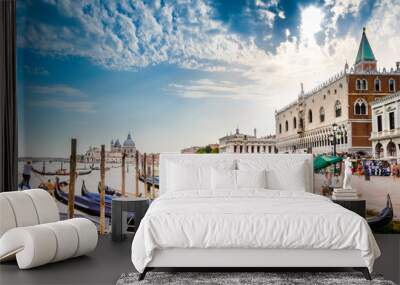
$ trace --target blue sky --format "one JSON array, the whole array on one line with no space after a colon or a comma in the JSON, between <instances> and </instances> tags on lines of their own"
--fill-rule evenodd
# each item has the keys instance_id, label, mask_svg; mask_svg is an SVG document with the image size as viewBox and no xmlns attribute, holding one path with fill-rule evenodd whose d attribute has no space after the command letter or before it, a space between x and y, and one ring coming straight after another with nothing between
<instances>
[{"instance_id":1,"label":"blue sky","mask_svg":"<svg viewBox=\"0 0 400 285\"><path fill-rule=\"evenodd\" d=\"M367 26L367 33L380 67L392 67L400 57L400 36L398 32L400 7L400 0L363 1L359 0L293 1L230 1L226 0L214 1L99 1L40 0L18 2L17 12L18 48L18 86L20 117L20 155L47 156L67 156L71 137L78 138L79 152L83 153L90 145L108 144L111 139L124 140L128 132L132 132L133 137L140 151L154 152L177 151L185 147L213 143L239 126L242 132L250 133L255 127L260 135L274 133L274 111L297 98L301 81L308 90L343 69L345 62L353 63L363 26Z\"/></svg>"}]
</instances>

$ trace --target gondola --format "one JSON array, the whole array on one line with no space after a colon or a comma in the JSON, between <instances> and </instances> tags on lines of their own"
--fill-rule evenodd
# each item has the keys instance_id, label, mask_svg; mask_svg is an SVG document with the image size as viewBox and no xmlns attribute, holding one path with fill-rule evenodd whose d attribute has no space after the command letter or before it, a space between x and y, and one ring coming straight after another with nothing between
<instances>
[{"instance_id":1,"label":"gondola","mask_svg":"<svg viewBox=\"0 0 400 285\"><path fill-rule=\"evenodd\" d=\"M96 201L97 202L101 201L100 200L100 194L92 192L90 192L86 187L85 182L83 179L81 190L81 195L87 197ZM106 194L105 197L105 203L111 203L113 196Z\"/></svg>"},{"instance_id":2,"label":"gondola","mask_svg":"<svg viewBox=\"0 0 400 285\"><path fill-rule=\"evenodd\" d=\"M119 191L108 186L106 186L105 189L105 193L106 195L115 196L120 196L122 195ZM100 184L99 182L98 188L98 192L101 193Z\"/></svg>"},{"instance_id":3,"label":"gondola","mask_svg":"<svg viewBox=\"0 0 400 285\"><path fill-rule=\"evenodd\" d=\"M43 176L55 176L53 175L62 176L67 176L71 174L64 169L61 169L54 172L46 172L40 171L34 168L32 168L34 172ZM92 171L92 169L88 169L90 170L78 171L77 170L77 175L79 176L83 175L87 175L91 173Z\"/></svg>"},{"instance_id":4,"label":"gondola","mask_svg":"<svg viewBox=\"0 0 400 285\"><path fill-rule=\"evenodd\" d=\"M100 167L98 166L91 166L90 169L93 170L100 170ZM110 167L106 167L105 170L105 171L109 171L110 169Z\"/></svg>"},{"instance_id":5,"label":"gondola","mask_svg":"<svg viewBox=\"0 0 400 285\"><path fill-rule=\"evenodd\" d=\"M96 216L100 216L100 203L94 200L87 197L75 195L74 200L74 208L83 212L90 215ZM54 193L57 200L63 204L68 205L68 193L67 193L61 189L64 188L69 184L66 182L60 182L56 178L56 185ZM111 204L105 203L105 216L111 218Z\"/></svg>"},{"instance_id":6,"label":"gondola","mask_svg":"<svg viewBox=\"0 0 400 285\"><path fill-rule=\"evenodd\" d=\"M148 177L146 178L146 182L149 187L151 187L153 184L154 183L155 188L158 189L159 189L159 177L157 176L153 177ZM145 180L143 176L139 176L139 180L144 183Z\"/></svg>"},{"instance_id":7,"label":"gondola","mask_svg":"<svg viewBox=\"0 0 400 285\"><path fill-rule=\"evenodd\" d=\"M377 216L367 219L369 225L373 231L378 231L382 229L386 226L390 224L393 218L393 208L390 196L391 195L387 194L387 200L386 207L379 212Z\"/></svg>"}]
</instances>

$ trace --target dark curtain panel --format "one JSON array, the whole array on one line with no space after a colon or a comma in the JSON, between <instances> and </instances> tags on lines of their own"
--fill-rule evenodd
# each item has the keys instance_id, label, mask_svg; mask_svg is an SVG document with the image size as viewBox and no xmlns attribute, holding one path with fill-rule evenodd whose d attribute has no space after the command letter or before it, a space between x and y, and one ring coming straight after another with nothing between
<instances>
[{"instance_id":1,"label":"dark curtain panel","mask_svg":"<svg viewBox=\"0 0 400 285\"><path fill-rule=\"evenodd\" d=\"M16 4L15 0L0 0L0 118L1 130L0 137L0 192L7 191L12 191L17 189L18 179L18 163L17 122L17 110L16 87Z\"/></svg>"}]
</instances>

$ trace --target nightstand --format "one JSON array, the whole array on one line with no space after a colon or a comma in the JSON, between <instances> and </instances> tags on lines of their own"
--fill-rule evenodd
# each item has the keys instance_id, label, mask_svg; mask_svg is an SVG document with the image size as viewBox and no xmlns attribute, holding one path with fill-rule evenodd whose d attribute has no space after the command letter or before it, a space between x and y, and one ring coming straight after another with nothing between
<instances>
[{"instance_id":1,"label":"nightstand","mask_svg":"<svg viewBox=\"0 0 400 285\"><path fill-rule=\"evenodd\" d=\"M128 227L127 222L128 217L128 213L134 213L134 221L135 231L137 231L138 227L148 208L150 203L150 199L140 198L122 197L112 198L112 241L123 241L126 237Z\"/></svg>"},{"instance_id":2,"label":"nightstand","mask_svg":"<svg viewBox=\"0 0 400 285\"><path fill-rule=\"evenodd\" d=\"M362 200L358 199L354 200L336 200L332 199L333 202L340 205L345 208L358 214L364 218L366 217L366 200Z\"/></svg>"}]
</instances>

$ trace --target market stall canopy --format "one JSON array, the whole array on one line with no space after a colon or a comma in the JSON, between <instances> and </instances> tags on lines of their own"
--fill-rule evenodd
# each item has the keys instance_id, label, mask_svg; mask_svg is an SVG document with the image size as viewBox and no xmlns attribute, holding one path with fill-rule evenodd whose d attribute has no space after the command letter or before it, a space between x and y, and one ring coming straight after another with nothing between
<instances>
[{"instance_id":1,"label":"market stall canopy","mask_svg":"<svg viewBox=\"0 0 400 285\"><path fill-rule=\"evenodd\" d=\"M333 156L319 155L314 158L314 163L313 161L314 167L314 171L320 170L325 168L331 165L342 161L343 160L342 157L337 156Z\"/></svg>"}]
</instances>

